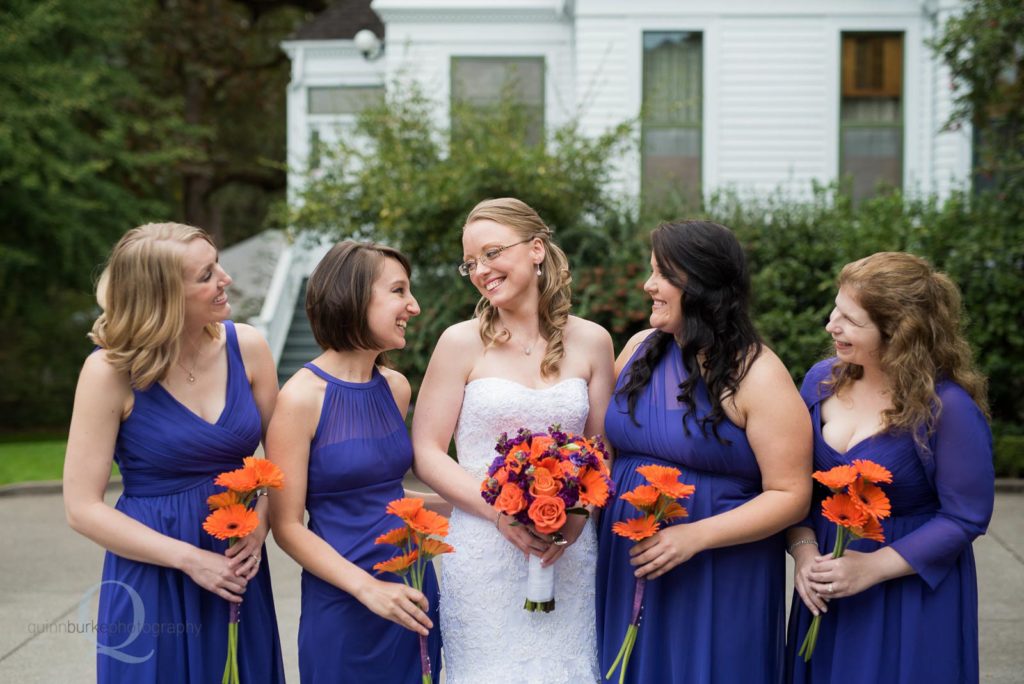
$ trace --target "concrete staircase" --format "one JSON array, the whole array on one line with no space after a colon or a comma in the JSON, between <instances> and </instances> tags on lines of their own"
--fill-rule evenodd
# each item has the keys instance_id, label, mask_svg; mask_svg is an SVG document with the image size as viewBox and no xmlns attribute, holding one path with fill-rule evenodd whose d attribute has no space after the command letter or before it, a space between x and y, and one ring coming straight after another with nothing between
<instances>
[{"instance_id":1,"label":"concrete staircase","mask_svg":"<svg viewBox=\"0 0 1024 684\"><path fill-rule=\"evenodd\" d=\"M305 312L305 300L307 279L304 278L299 289L292 318L283 350L277 367L279 384L283 385L303 364L313 359L320 354L321 350L315 340Z\"/></svg>"}]
</instances>

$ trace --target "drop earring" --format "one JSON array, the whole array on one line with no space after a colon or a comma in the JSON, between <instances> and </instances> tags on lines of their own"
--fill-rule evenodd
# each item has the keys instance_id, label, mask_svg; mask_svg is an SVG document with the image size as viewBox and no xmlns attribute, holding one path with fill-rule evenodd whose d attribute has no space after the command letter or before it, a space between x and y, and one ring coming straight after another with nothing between
<instances>
[{"instance_id":1,"label":"drop earring","mask_svg":"<svg viewBox=\"0 0 1024 684\"><path fill-rule=\"evenodd\" d=\"M538 264L536 264L536 274L539 278L542 274L541 266L538 262Z\"/></svg>"}]
</instances>

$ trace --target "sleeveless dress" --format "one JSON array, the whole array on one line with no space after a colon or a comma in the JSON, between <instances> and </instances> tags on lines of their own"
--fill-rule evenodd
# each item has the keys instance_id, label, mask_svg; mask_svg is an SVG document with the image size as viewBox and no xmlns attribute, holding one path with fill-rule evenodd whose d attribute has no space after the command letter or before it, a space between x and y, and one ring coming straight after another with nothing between
<instances>
[{"instance_id":1,"label":"sleeveless dress","mask_svg":"<svg viewBox=\"0 0 1024 684\"><path fill-rule=\"evenodd\" d=\"M595 535L591 522L555 564L555 611L546 613L524 611L528 558L499 533L492 520L484 520L455 508L451 517L449 541L457 551L442 558L441 625L444 641L447 684L480 684L499 681L503 684L580 684L599 681L596 665L594 602ZM503 378L487 377L467 383L455 436L460 465L481 483L495 455L495 445L501 432L515 433L521 426L539 433L556 423L566 432L583 433L589 409L587 381L572 377L547 388L533 389Z\"/></svg>"},{"instance_id":2,"label":"sleeveless dress","mask_svg":"<svg viewBox=\"0 0 1024 684\"><path fill-rule=\"evenodd\" d=\"M659 578L647 582L639 632L627 673L627 682L778 684L783 675L785 566L783 534L779 533L761 541L701 552ZM653 370L650 380L637 400L635 414L639 427L629 417L625 395L615 394L605 420L607 437L616 449L612 475L619 495L647 482L635 469L651 463L680 469L682 482L696 486L695 493L683 502L689 513L688 521L698 521L736 508L762 493L760 470L744 431L727 419L718 424L719 435L731 443L722 445L713 435L704 436L693 416L687 418L688 435L682 424L685 409L677 399L679 383L686 377L679 348L671 344ZM597 609L599 649L602 672L607 672L618 652L630 620L635 584L629 553L635 542L611 533L612 523L641 515L633 506L617 497L601 514L597 576ZM698 384L696 414L703 417L711 410L705 384ZM647 346L643 343L618 378L617 391L624 383L630 367Z\"/></svg>"},{"instance_id":3,"label":"sleeveless dress","mask_svg":"<svg viewBox=\"0 0 1024 684\"><path fill-rule=\"evenodd\" d=\"M962 388L948 381L935 385L943 406L928 451L917 449L910 433L879 433L854 445L844 455L836 451L822 438L821 404L831 393L820 384L830 376L834 358L816 364L806 375L801 392L811 412L814 432L814 469L821 470L867 458L891 470L894 483L882 486L892 502L892 516L882 521L886 541L911 565L917 574L886 581L855 595L832 600L821 621L816 648L809 664L797 655L813 617L795 593L792 600L787 651L787 680L793 682L838 683L947 684L979 681L977 575L971 542L986 530L994 504L994 474L990 430L979 408ZM830 553L835 543L835 527L821 515L821 502L830 492L816 484L808 525L814 529L821 554ZM885 545L868 540L855 540L848 548L868 553Z\"/></svg>"},{"instance_id":4,"label":"sleeveless dress","mask_svg":"<svg viewBox=\"0 0 1024 684\"><path fill-rule=\"evenodd\" d=\"M378 536L403 524L398 518L385 512L390 501L404 497L403 478L412 463L413 451L407 428L386 380L375 367L370 382L358 383L337 379L311 363L304 366L327 383L321 416L310 447L306 505L309 515L308 527L347 560L374 575L373 565L399 554L398 547L373 543ZM300 681L305 684L351 682L390 684L422 682L418 634L375 614L348 593L304 570L301 579L301 612L298 637ZM435 626L427 640L435 682L440 666L437 585L432 567L427 569L423 590L430 604L429 615ZM378 579L401 582L397 575L383 574Z\"/></svg>"},{"instance_id":5,"label":"sleeveless dress","mask_svg":"<svg viewBox=\"0 0 1024 684\"><path fill-rule=\"evenodd\" d=\"M203 531L202 524L208 514L207 497L223 490L212 483L217 474L243 466L242 459L257 450L261 435L261 421L246 374L233 322L225 321L228 374L225 407L217 422L210 424L179 402L158 382L145 391L135 390L133 411L120 427L114 453L125 487L115 509L163 534L215 553L223 553L228 545ZM99 682L164 682L204 684L221 680L226 660L229 602L202 588L180 570L126 559L108 551L104 560L97 624L97 666ZM259 572L249 581L242 605L238 647L238 663L242 682L284 682L284 675L266 548Z\"/></svg>"}]
</instances>

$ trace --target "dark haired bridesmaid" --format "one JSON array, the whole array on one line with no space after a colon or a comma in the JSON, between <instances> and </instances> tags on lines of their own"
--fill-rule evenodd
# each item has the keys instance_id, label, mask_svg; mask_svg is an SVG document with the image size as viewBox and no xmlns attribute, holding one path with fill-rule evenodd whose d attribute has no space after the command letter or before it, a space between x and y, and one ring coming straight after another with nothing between
<instances>
[{"instance_id":1,"label":"dark haired bridesmaid","mask_svg":"<svg viewBox=\"0 0 1024 684\"><path fill-rule=\"evenodd\" d=\"M784 365L759 337L748 315L749 280L742 248L728 228L709 222L685 221L660 225L652 234L651 275L643 287L652 300L651 329L637 334L623 350L616 365L619 375L613 402L605 416L606 435L617 451L612 473L619 493L645 483L635 468L651 463L680 469L682 482L694 485L697 491L685 503L690 517L636 544L611 532L613 523L640 515L629 503L616 498L601 515L597 577L598 638L602 671L609 671L630 622L636 577L647 579L641 628L627 672L627 682L778 684L783 676L785 569L783 531L807 514L810 493L811 431L807 413Z\"/></svg>"},{"instance_id":2,"label":"dark haired bridesmaid","mask_svg":"<svg viewBox=\"0 0 1024 684\"><path fill-rule=\"evenodd\" d=\"M435 673L440 667L440 637L437 628L437 587L432 568L428 568L423 593L403 584L396 575L375 576L372 566L395 555L395 547L374 544L376 538L401 524L385 511L389 502L404 496L403 479L413 460L412 446L404 421L412 392L406 377L381 365L383 352L404 348L407 323L421 311L410 287L411 265L402 253L383 245L345 241L333 247L313 272L307 286L306 309L316 341L325 351L293 376L283 388L268 432L268 457L280 466L289 485L272 498L271 513L275 539L302 567L302 602L298 641L300 678L303 683L356 682L391 684L421 682L419 636L429 634L429 651Z\"/></svg>"}]
</instances>

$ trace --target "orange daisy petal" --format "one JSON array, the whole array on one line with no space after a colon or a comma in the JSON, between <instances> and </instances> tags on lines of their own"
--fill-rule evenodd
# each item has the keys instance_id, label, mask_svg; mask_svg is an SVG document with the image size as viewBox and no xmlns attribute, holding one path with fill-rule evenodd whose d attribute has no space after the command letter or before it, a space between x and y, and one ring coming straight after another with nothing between
<instances>
[{"instance_id":1,"label":"orange daisy petal","mask_svg":"<svg viewBox=\"0 0 1024 684\"><path fill-rule=\"evenodd\" d=\"M659 526L653 515L649 515L643 517L630 519L613 523L612 530L615 534L637 541L653 536L658 531Z\"/></svg>"},{"instance_id":2,"label":"orange daisy petal","mask_svg":"<svg viewBox=\"0 0 1024 684\"><path fill-rule=\"evenodd\" d=\"M828 497L822 503L822 513L824 517L836 524L846 528L861 527L866 523L868 516L854 502L848 494L842 493Z\"/></svg>"},{"instance_id":3,"label":"orange daisy petal","mask_svg":"<svg viewBox=\"0 0 1024 684\"><path fill-rule=\"evenodd\" d=\"M283 473L275 463L264 458L250 457L243 458L244 467L250 469L256 473L258 481L258 487L265 487L279 489L283 488L283 482L284 478Z\"/></svg>"},{"instance_id":4,"label":"orange daisy petal","mask_svg":"<svg viewBox=\"0 0 1024 684\"><path fill-rule=\"evenodd\" d=\"M404 526L402 527L393 529L386 533L376 537L375 544L387 544L401 547L405 545L409 539L409 528Z\"/></svg>"},{"instance_id":5,"label":"orange daisy petal","mask_svg":"<svg viewBox=\"0 0 1024 684\"><path fill-rule=\"evenodd\" d=\"M433 511L424 508L418 511L416 515L406 521L410 528L419 533L427 535L434 535L442 537L447 536L449 529L449 523L447 518Z\"/></svg>"},{"instance_id":6,"label":"orange daisy petal","mask_svg":"<svg viewBox=\"0 0 1024 684\"><path fill-rule=\"evenodd\" d=\"M604 477L599 471L588 469L579 480L579 499L581 504L602 507L606 504L610 492L608 483Z\"/></svg>"},{"instance_id":7,"label":"orange daisy petal","mask_svg":"<svg viewBox=\"0 0 1024 684\"><path fill-rule=\"evenodd\" d=\"M427 538L422 541L419 548L427 560L428 559L441 555L455 552L454 547L440 540L431 538Z\"/></svg>"},{"instance_id":8,"label":"orange daisy petal","mask_svg":"<svg viewBox=\"0 0 1024 684\"><path fill-rule=\"evenodd\" d=\"M660 519L666 521L688 517L688 512L683 506L676 502L672 502L667 506Z\"/></svg>"},{"instance_id":9,"label":"orange daisy petal","mask_svg":"<svg viewBox=\"0 0 1024 684\"><path fill-rule=\"evenodd\" d=\"M421 510L423 509L424 503L423 499L408 497L405 497L391 501L388 505L386 512L395 515L407 522Z\"/></svg>"},{"instance_id":10,"label":"orange daisy petal","mask_svg":"<svg viewBox=\"0 0 1024 684\"><path fill-rule=\"evenodd\" d=\"M876 485L864 479L859 479L848 487L848 493L854 503L867 515L874 518L881 519L889 516L891 512L891 504L885 493Z\"/></svg>"},{"instance_id":11,"label":"orange daisy petal","mask_svg":"<svg viewBox=\"0 0 1024 684\"><path fill-rule=\"evenodd\" d=\"M817 471L813 473L812 477L819 482L834 491L836 491L848 486L854 482L857 477L857 471L853 466L847 465L838 465L827 471Z\"/></svg>"},{"instance_id":12,"label":"orange daisy petal","mask_svg":"<svg viewBox=\"0 0 1024 684\"><path fill-rule=\"evenodd\" d=\"M684 498L693 494L695 490L694 486L682 483L677 479L682 475L678 469L659 465L648 465L637 468L637 472L646 478L650 484L664 494L673 498Z\"/></svg>"},{"instance_id":13,"label":"orange daisy petal","mask_svg":"<svg viewBox=\"0 0 1024 684\"><path fill-rule=\"evenodd\" d=\"M255 530L259 522L258 516L256 512L247 508L241 504L235 504L215 510L209 514L203 524L203 528L206 532L219 539L242 538Z\"/></svg>"},{"instance_id":14,"label":"orange daisy petal","mask_svg":"<svg viewBox=\"0 0 1024 684\"><path fill-rule=\"evenodd\" d=\"M851 531L855 536L862 538L881 542L885 542L884 531L880 522L874 517L868 516L867 520L864 525L852 528Z\"/></svg>"},{"instance_id":15,"label":"orange daisy petal","mask_svg":"<svg viewBox=\"0 0 1024 684\"><path fill-rule=\"evenodd\" d=\"M396 556L386 561L379 562L372 567L378 573L390 572L400 575L407 573L418 557L418 552L414 550L406 554Z\"/></svg>"},{"instance_id":16,"label":"orange daisy petal","mask_svg":"<svg viewBox=\"0 0 1024 684\"><path fill-rule=\"evenodd\" d=\"M892 483L892 475L890 471L884 467L872 461L868 460L859 459L853 461L853 466L861 477L871 483Z\"/></svg>"},{"instance_id":17,"label":"orange daisy petal","mask_svg":"<svg viewBox=\"0 0 1024 684\"><path fill-rule=\"evenodd\" d=\"M654 486L648 485L640 485L630 491L622 494L618 497L626 501L643 512L648 513L652 512L658 500L660 493Z\"/></svg>"},{"instance_id":18,"label":"orange daisy petal","mask_svg":"<svg viewBox=\"0 0 1024 684\"><path fill-rule=\"evenodd\" d=\"M232 490L240 494L246 494L259 487L259 478L256 472L250 469L241 468L235 470L222 473L215 478L214 483Z\"/></svg>"},{"instance_id":19,"label":"orange daisy petal","mask_svg":"<svg viewBox=\"0 0 1024 684\"><path fill-rule=\"evenodd\" d=\"M231 490L212 495L207 498L207 503L211 511L232 505L241 503L240 499L237 493Z\"/></svg>"}]
</instances>

